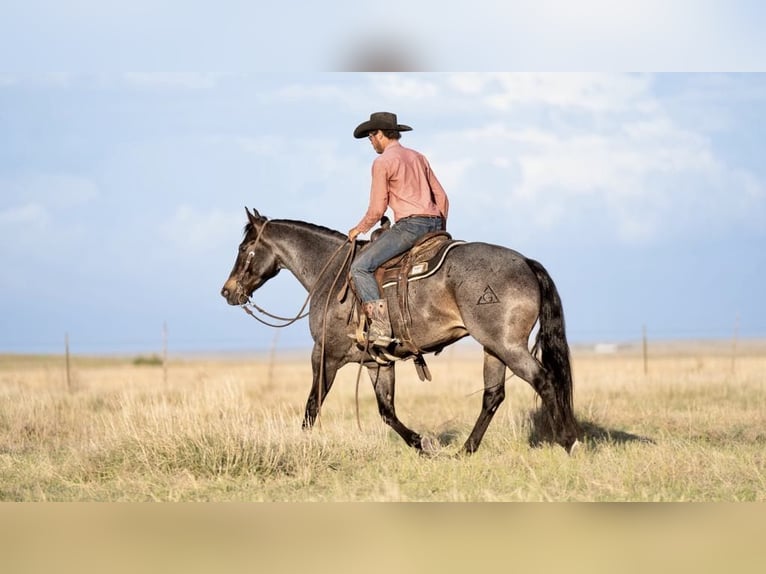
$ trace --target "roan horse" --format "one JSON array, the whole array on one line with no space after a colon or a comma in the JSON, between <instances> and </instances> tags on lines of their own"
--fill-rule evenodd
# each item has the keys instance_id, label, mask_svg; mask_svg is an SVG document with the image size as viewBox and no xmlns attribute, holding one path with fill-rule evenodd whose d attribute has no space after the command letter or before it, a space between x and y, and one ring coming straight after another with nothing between
<instances>
[{"instance_id":1,"label":"roan horse","mask_svg":"<svg viewBox=\"0 0 766 574\"><path fill-rule=\"evenodd\" d=\"M477 242L461 244L450 250L442 267L427 280L412 282L409 287L412 339L424 353L436 352L469 334L484 347L484 391L480 414L462 449L466 454L476 451L488 426L505 395L505 373L507 368L531 385L540 397L552 439L570 452L577 443L578 428L573 411L573 384L561 302L553 281L541 264L507 248ZM306 405L303 428L311 428L340 368L347 363L360 363L366 366L374 388L380 415L409 445L422 452L431 453L435 446L433 442L405 426L397 417L394 404L395 366L378 364L348 336L355 329L349 322L356 300L351 295L340 302L337 295L348 270L349 260L341 255L352 248L345 234L302 221L267 219L254 210L246 212L249 218L233 269L221 292L229 304L245 306L253 292L284 268L288 269L310 293L309 323L314 345L312 353L313 384ZM539 318L539 328L533 349L539 353L539 361L529 349L530 335Z\"/></svg>"}]
</instances>

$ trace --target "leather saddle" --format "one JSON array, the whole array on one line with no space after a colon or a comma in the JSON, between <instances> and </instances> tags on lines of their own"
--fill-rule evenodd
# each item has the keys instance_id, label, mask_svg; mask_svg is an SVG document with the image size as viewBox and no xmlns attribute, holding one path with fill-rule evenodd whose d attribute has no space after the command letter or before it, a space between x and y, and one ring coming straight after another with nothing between
<instances>
[{"instance_id":1,"label":"leather saddle","mask_svg":"<svg viewBox=\"0 0 766 574\"><path fill-rule=\"evenodd\" d=\"M451 235L443 230L424 235L410 250L387 261L376 270L375 276L381 289L385 289L399 283L406 278L407 282L424 278L436 272L443 262L449 247L458 242L452 241Z\"/></svg>"},{"instance_id":2,"label":"leather saddle","mask_svg":"<svg viewBox=\"0 0 766 574\"><path fill-rule=\"evenodd\" d=\"M453 247L465 242L453 240L450 234L445 231L436 231L422 236L411 249L387 261L376 270L375 277L378 282L382 296L388 301L389 317L397 346L391 352L372 354L376 361L382 364L389 364L395 360L414 357L419 378L430 380L430 375L422 355L422 351L413 340L410 333L411 318L408 300L408 288L411 281L426 279L438 271L444 262L447 254ZM372 235L371 241L375 241L379 235L390 227L390 222L384 217L381 221L381 226ZM357 330L357 339L361 344L364 335L361 331L363 318L360 313L360 326Z\"/></svg>"}]
</instances>

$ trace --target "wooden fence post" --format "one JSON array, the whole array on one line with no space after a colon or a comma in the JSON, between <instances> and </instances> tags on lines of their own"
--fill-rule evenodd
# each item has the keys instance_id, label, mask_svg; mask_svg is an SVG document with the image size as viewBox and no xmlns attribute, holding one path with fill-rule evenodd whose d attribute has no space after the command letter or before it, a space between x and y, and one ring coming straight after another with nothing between
<instances>
[{"instance_id":1,"label":"wooden fence post","mask_svg":"<svg viewBox=\"0 0 766 574\"><path fill-rule=\"evenodd\" d=\"M67 391L72 392L71 372L70 363L70 357L69 338L68 331L65 335L65 359L66 375Z\"/></svg>"},{"instance_id":2,"label":"wooden fence post","mask_svg":"<svg viewBox=\"0 0 766 574\"><path fill-rule=\"evenodd\" d=\"M270 387L273 383L274 372L276 360L277 349L279 337L279 332L278 328L275 332L270 351L268 367L267 376L267 383Z\"/></svg>"},{"instance_id":3,"label":"wooden fence post","mask_svg":"<svg viewBox=\"0 0 766 574\"><path fill-rule=\"evenodd\" d=\"M167 323L163 322L162 336L163 346L162 358L163 372L163 384L167 387L168 377L168 363L167 352L168 336Z\"/></svg>"},{"instance_id":4,"label":"wooden fence post","mask_svg":"<svg viewBox=\"0 0 766 574\"><path fill-rule=\"evenodd\" d=\"M735 373L736 365L737 354L738 338L740 319L740 315L736 314L735 323L733 335L732 346L731 369L731 373L734 374Z\"/></svg>"},{"instance_id":5,"label":"wooden fence post","mask_svg":"<svg viewBox=\"0 0 766 574\"><path fill-rule=\"evenodd\" d=\"M647 375L648 373L648 347L647 336L646 325L642 325L642 342L643 360L643 364L644 374Z\"/></svg>"}]
</instances>

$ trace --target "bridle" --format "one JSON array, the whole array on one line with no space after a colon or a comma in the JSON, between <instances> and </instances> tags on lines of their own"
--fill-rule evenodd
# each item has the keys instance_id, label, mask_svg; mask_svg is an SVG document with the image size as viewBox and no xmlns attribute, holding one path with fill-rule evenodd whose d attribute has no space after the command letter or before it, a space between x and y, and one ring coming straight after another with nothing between
<instances>
[{"instance_id":1,"label":"bridle","mask_svg":"<svg viewBox=\"0 0 766 574\"><path fill-rule=\"evenodd\" d=\"M241 270L236 279L237 285L237 294L242 295L247 301L240 305L246 313L264 325L276 328L284 328L308 316L309 312L306 308L315 292L320 280L332 262L346 245L346 243L341 244L329 258L319 273L315 282L309 291L306 299L297 313L294 317L283 317L270 313L253 302L251 297L245 293L242 284L242 280L250 267L255 256L255 248L263 235L265 229L270 220L265 220L258 232ZM329 299L345 266L353 257L356 245L355 241L350 243L350 248L343 263L340 267L329 292L324 312L325 320L329 303ZM272 323L257 316L253 310L272 319L283 322L280 324ZM323 327L323 344L324 342L324 325Z\"/></svg>"}]
</instances>

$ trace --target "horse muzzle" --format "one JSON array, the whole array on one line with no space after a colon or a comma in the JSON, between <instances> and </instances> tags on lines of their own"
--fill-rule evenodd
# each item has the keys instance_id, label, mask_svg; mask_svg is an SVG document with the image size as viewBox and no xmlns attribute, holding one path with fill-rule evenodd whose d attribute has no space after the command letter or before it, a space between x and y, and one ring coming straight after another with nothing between
<instances>
[{"instance_id":1,"label":"horse muzzle","mask_svg":"<svg viewBox=\"0 0 766 574\"><path fill-rule=\"evenodd\" d=\"M248 301L248 297L237 280L235 279L229 279L222 288L221 294L226 300L229 305L243 305Z\"/></svg>"}]
</instances>

